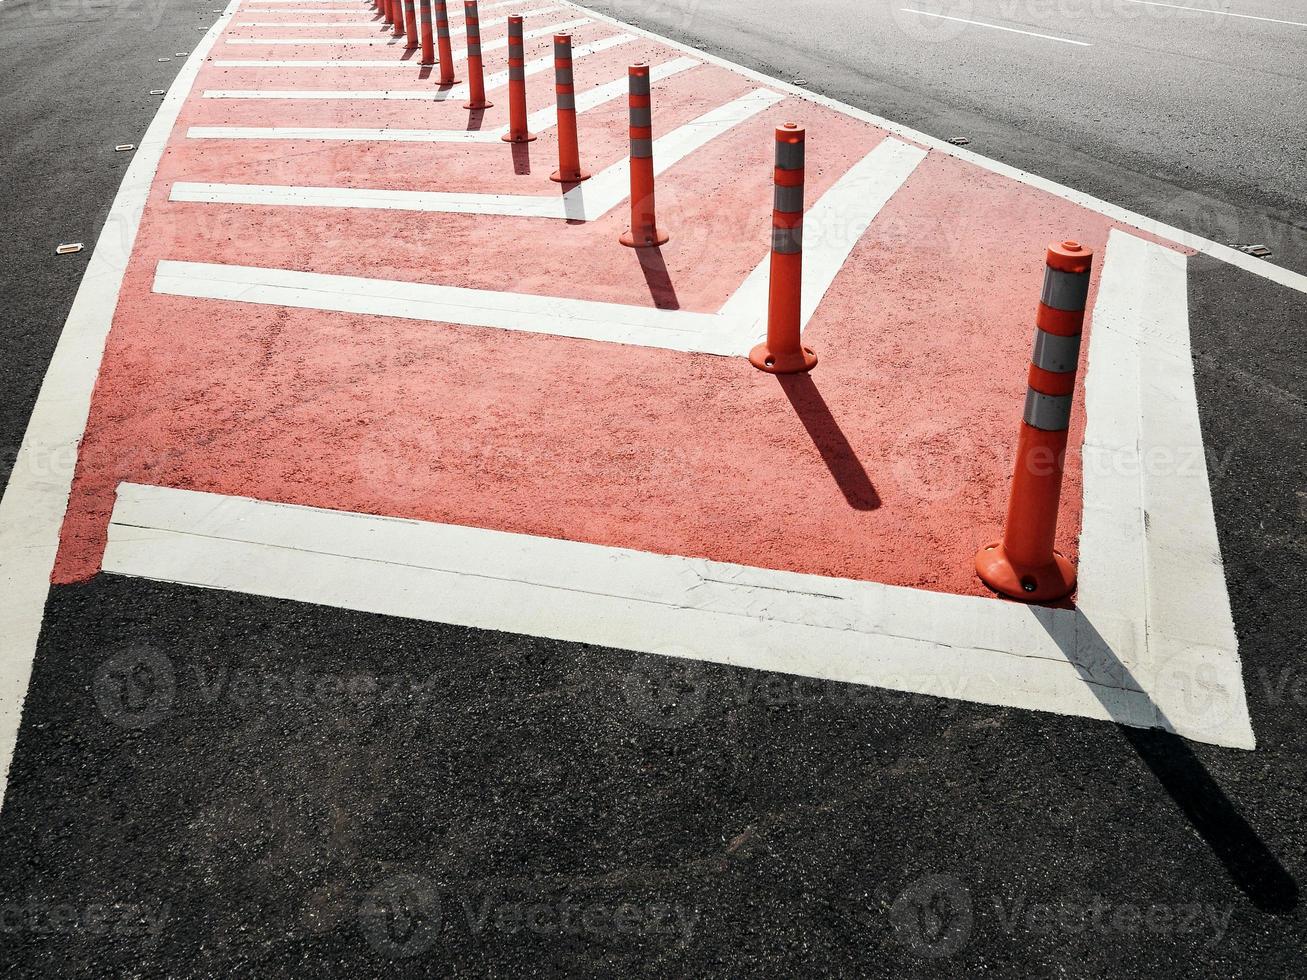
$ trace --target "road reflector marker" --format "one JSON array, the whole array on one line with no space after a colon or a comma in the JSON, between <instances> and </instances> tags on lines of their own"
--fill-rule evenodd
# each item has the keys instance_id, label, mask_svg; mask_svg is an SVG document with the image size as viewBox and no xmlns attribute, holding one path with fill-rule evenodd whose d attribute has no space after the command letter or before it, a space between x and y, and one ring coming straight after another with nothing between
<instances>
[{"instance_id":1,"label":"road reflector marker","mask_svg":"<svg viewBox=\"0 0 1307 980\"><path fill-rule=\"evenodd\" d=\"M788 122L776 128L772 236L768 304L767 338L750 351L749 360L757 369L774 374L786 374L810 371L817 363L817 354L801 344L802 278L802 246L804 203L806 130L796 123Z\"/></svg>"},{"instance_id":2,"label":"road reflector marker","mask_svg":"<svg viewBox=\"0 0 1307 980\"><path fill-rule=\"evenodd\" d=\"M124 152L131 151L136 149L136 145L128 143L129 144L119 144L114 147L115 152Z\"/></svg>"},{"instance_id":3,"label":"road reflector marker","mask_svg":"<svg viewBox=\"0 0 1307 980\"><path fill-rule=\"evenodd\" d=\"M976 554L975 563L980 578L993 590L1011 598L1033 602L1053 602L1071 593L1076 583L1076 569L1066 557L1054 550L1067 439L1093 255L1093 251L1073 240L1048 245L1044 283L1036 319L1035 341L1028 373L1028 392L1019 437L1003 540L986 546Z\"/></svg>"},{"instance_id":4,"label":"road reflector marker","mask_svg":"<svg viewBox=\"0 0 1307 980\"><path fill-rule=\"evenodd\" d=\"M84 249L84 243L76 242L78 243L68 243L60 244L56 249L56 254L61 255L78 253Z\"/></svg>"}]
</instances>

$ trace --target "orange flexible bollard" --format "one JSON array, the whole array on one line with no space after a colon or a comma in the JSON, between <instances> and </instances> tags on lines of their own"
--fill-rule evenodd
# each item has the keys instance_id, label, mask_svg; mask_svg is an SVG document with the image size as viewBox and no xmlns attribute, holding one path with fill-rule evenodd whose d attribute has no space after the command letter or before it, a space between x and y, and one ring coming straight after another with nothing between
<instances>
[{"instance_id":1,"label":"orange flexible bollard","mask_svg":"<svg viewBox=\"0 0 1307 980\"><path fill-rule=\"evenodd\" d=\"M438 82L439 86L446 87L456 84L458 80L455 76L446 0L433 0L436 28L440 74Z\"/></svg>"},{"instance_id":2,"label":"orange flexible bollard","mask_svg":"<svg viewBox=\"0 0 1307 980\"><path fill-rule=\"evenodd\" d=\"M464 108L472 110L490 108L493 104L485 99L483 67L479 31L479 20L477 0L465 0L464 6L466 29L469 100L464 104Z\"/></svg>"},{"instance_id":3,"label":"orange flexible bollard","mask_svg":"<svg viewBox=\"0 0 1307 980\"><path fill-rule=\"evenodd\" d=\"M552 181L563 183L573 183L587 180L591 175L580 167L571 41L571 33L554 34L554 51L559 169L550 175Z\"/></svg>"},{"instance_id":4,"label":"orange flexible bollard","mask_svg":"<svg viewBox=\"0 0 1307 980\"><path fill-rule=\"evenodd\" d=\"M418 0L419 6L421 59L422 66L434 66L435 60L433 29L432 0Z\"/></svg>"},{"instance_id":5,"label":"orange flexible bollard","mask_svg":"<svg viewBox=\"0 0 1307 980\"><path fill-rule=\"evenodd\" d=\"M394 4L395 0L379 0L381 13L383 14L384 22L387 26L393 25L394 21Z\"/></svg>"},{"instance_id":6,"label":"orange flexible bollard","mask_svg":"<svg viewBox=\"0 0 1307 980\"><path fill-rule=\"evenodd\" d=\"M528 132L525 83L525 67L523 37L523 17L519 15L508 16L508 50L509 130L500 138L506 142L521 143L533 141L537 137Z\"/></svg>"},{"instance_id":7,"label":"orange flexible bollard","mask_svg":"<svg viewBox=\"0 0 1307 980\"><path fill-rule=\"evenodd\" d=\"M417 34L417 20L415 0L402 0L407 50L413 50L418 47L419 41Z\"/></svg>"},{"instance_id":8,"label":"orange flexible bollard","mask_svg":"<svg viewBox=\"0 0 1307 980\"><path fill-rule=\"evenodd\" d=\"M767 340L751 349L749 360L757 369L776 374L800 373L811 370L817 363L816 353L801 344L802 239L803 234L806 130L792 121L776 128L775 135L774 195L768 309Z\"/></svg>"},{"instance_id":9,"label":"orange flexible bollard","mask_svg":"<svg viewBox=\"0 0 1307 980\"><path fill-rule=\"evenodd\" d=\"M986 585L1003 596L1041 603L1062 598L1074 590L1076 573L1070 561L1054 549L1067 439L1093 254L1091 249L1070 240L1048 246L1044 283L1037 314L1035 342L1028 374L1028 390L1019 437L1003 540L982 548L976 555L976 570Z\"/></svg>"},{"instance_id":10,"label":"orange flexible bollard","mask_svg":"<svg viewBox=\"0 0 1307 980\"><path fill-rule=\"evenodd\" d=\"M620 236L619 241L629 247L656 247L668 242L669 236L657 227L654 188L654 173L652 147L650 68L647 63L639 63L628 68L630 157L631 223L629 230Z\"/></svg>"},{"instance_id":11,"label":"orange flexible bollard","mask_svg":"<svg viewBox=\"0 0 1307 980\"><path fill-rule=\"evenodd\" d=\"M404 19L403 0L390 0L391 4L391 20L393 27L392 33L395 38L403 37L405 32L404 25Z\"/></svg>"}]
</instances>

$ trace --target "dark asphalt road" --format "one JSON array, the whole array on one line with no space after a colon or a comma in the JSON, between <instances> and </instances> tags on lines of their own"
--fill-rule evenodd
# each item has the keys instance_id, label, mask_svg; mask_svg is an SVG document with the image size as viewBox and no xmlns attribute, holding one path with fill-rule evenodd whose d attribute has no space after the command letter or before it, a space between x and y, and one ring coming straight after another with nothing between
<instances>
[{"instance_id":1,"label":"dark asphalt road","mask_svg":"<svg viewBox=\"0 0 1307 980\"><path fill-rule=\"evenodd\" d=\"M1307 686L1301 659L1307 625L1307 356L1301 331L1307 299L1204 258L1191 263L1193 339L1204 434L1259 750L1234 752L1084 721L793 679L573 645L111 578L53 591L0 826L0 962L12 976L348 976L484 974L523 976L1303 976ZM6 228L0 417L6 444L15 445L87 255L56 259L58 240L93 240L125 165L111 145L139 138L178 62L155 60L189 48L210 8L114 6L97 22L95 34L70 43L67 27L8 0L0 8L8 132L30 134L3 146ZM907 113L863 100L857 103L946 136ZM760 43L747 65L780 69ZM1081 184L1115 201L1155 214L1140 202ZM819 88L815 62L793 66ZM1001 158L1019 144L976 147Z\"/></svg>"},{"instance_id":2,"label":"dark asphalt road","mask_svg":"<svg viewBox=\"0 0 1307 980\"><path fill-rule=\"evenodd\" d=\"M1265 243L1274 250L1273 261L1302 273L1307 267L1307 28L1158 6L1131 0L761 0L594 0L590 8L787 80L801 79L807 88L943 139L969 136L969 149L1223 243ZM1307 2L1191 0L1192 6L1307 22ZM1089 48L905 11L904 7L1089 43Z\"/></svg>"}]
</instances>

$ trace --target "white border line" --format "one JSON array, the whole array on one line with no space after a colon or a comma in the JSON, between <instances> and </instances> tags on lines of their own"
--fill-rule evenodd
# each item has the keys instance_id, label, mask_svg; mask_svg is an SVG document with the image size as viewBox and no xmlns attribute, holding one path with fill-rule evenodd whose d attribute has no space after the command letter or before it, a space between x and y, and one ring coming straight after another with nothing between
<instances>
[{"instance_id":1,"label":"white border line","mask_svg":"<svg viewBox=\"0 0 1307 980\"><path fill-rule=\"evenodd\" d=\"M383 38L227 38L224 44L404 44L408 44L408 38L397 38L392 36ZM232 27L374 27L385 22L367 21L355 21L351 24L314 24L307 22L300 24L276 24L260 22L256 24L240 21L232 21ZM521 17L540 17L547 13L558 13L563 7L538 7L532 10L522 10ZM488 27L500 27L508 23L508 17L496 17L488 21L481 21L481 29ZM465 27L450 27L450 38L462 38L469 30ZM535 34L522 34L523 40L541 35Z\"/></svg>"},{"instance_id":2,"label":"white border line","mask_svg":"<svg viewBox=\"0 0 1307 980\"><path fill-rule=\"evenodd\" d=\"M375 129L332 127L289 127L193 126L188 129L186 138L195 139L410 142L421 143L499 143L509 129L507 124L488 130L451 130L379 128ZM595 109L627 94L629 85L626 74L615 80L592 87L575 95L575 110L579 114ZM699 66L699 61L684 56L653 66L650 71L651 81L661 81ZM527 119L527 131L539 134L557 125L557 104L532 112Z\"/></svg>"},{"instance_id":3,"label":"white border line","mask_svg":"<svg viewBox=\"0 0 1307 980\"><path fill-rule=\"evenodd\" d=\"M205 59L240 2L232 0L183 65L141 140L120 186L84 274L42 384L0 504L0 686L0 801L3 795L13 754L69 497L77 451L87 423L91 398L122 284L151 187L172 130Z\"/></svg>"},{"instance_id":4,"label":"white border line","mask_svg":"<svg viewBox=\"0 0 1307 980\"><path fill-rule=\"evenodd\" d=\"M350 187L242 184L178 181L173 184L168 200L176 202L344 209L366 209L546 218L573 221L595 221L629 196L629 158L624 158L585 182L570 186L565 192L532 195L402 190ZM780 102L784 96L760 87L704 113L654 140L654 174L661 174L704 146Z\"/></svg>"},{"instance_id":5,"label":"white border line","mask_svg":"<svg viewBox=\"0 0 1307 980\"><path fill-rule=\"evenodd\" d=\"M718 313L700 313L560 297L277 269L164 260L158 263L153 288L156 293L229 301L383 316L541 333L576 338L726 356L744 356L764 334L770 257L765 255ZM803 266L801 328L806 325L866 228L927 155L923 149L887 136L845 173L806 212L804 222L807 245ZM612 193L625 194L619 181Z\"/></svg>"},{"instance_id":6,"label":"white border line","mask_svg":"<svg viewBox=\"0 0 1307 980\"><path fill-rule=\"evenodd\" d=\"M563 1L601 21L677 49L780 90L884 129L902 138L1053 195L1149 234L1214 257L1270 281L1307 294L1307 276L1243 253L1237 250L1031 173L986 157L858 108L771 77L762 73L635 26L629 25L570 0Z\"/></svg>"},{"instance_id":7,"label":"white border line","mask_svg":"<svg viewBox=\"0 0 1307 980\"><path fill-rule=\"evenodd\" d=\"M313 90L301 89L272 92L264 90L204 90L204 98L299 100L304 99L352 100L403 99L437 102L466 97L467 86L466 82L447 88L431 88L360 93L354 90ZM415 60L239 60L214 60L213 66L223 68L297 68L396 69L431 68ZM575 46L573 50L573 61L635 40L635 35L623 33ZM553 68L553 58L551 54L527 63L523 71L528 76ZM486 75L484 85L488 91L508 84L508 71L503 71ZM461 62L466 58L466 49L452 52L454 61ZM501 47L507 47L506 38L501 46L492 41L482 45L484 51L492 49L491 44Z\"/></svg>"},{"instance_id":8,"label":"white border line","mask_svg":"<svg viewBox=\"0 0 1307 980\"><path fill-rule=\"evenodd\" d=\"M957 17L902 6L901 11L924 16L931 17L1013 33L1069 44L1087 47L1093 46L1088 42L1080 41L984 22Z\"/></svg>"},{"instance_id":9,"label":"white border line","mask_svg":"<svg viewBox=\"0 0 1307 980\"><path fill-rule=\"evenodd\" d=\"M1159 2L1155 0L1129 0L1138 4L1211 14L1292 26L1307 27L1307 23L1279 19L1253 15L1236 13L1229 11Z\"/></svg>"}]
</instances>

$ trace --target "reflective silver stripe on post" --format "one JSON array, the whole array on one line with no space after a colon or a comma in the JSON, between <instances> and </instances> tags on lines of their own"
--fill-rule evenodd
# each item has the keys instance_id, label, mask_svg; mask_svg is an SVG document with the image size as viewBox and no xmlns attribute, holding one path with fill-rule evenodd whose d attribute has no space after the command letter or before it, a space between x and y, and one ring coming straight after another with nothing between
<instances>
[{"instance_id":1,"label":"reflective silver stripe on post","mask_svg":"<svg viewBox=\"0 0 1307 980\"><path fill-rule=\"evenodd\" d=\"M652 138L632 138L630 141L630 152L632 157L641 158L648 158L652 157Z\"/></svg>"},{"instance_id":2,"label":"reflective silver stripe on post","mask_svg":"<svg viewBox=\"0 0 1307 980\"><path fill-rule=\"evenodd\" d=\"M525 77L525 71L524 67L514 67L510 66L508 70L508 76L511 81L524 81Z\"/></svg>"},{"instance_id":3,"label":"reflective silver stripe on post","mask_svg":"<svg viewBox=\"0 0 1307 980\"><path fill-rule=\"evenodd\" d=\"M559 93L556 95L557 109L567 111L575 111L575 98L574 93Z\"/></svg>"},{"instance_id":4,"label":"reflective silver stripe on post","mask_svg":"<svg viewBox=\"0 0 1307 980\"><path fill-rule=\"evenodd\" d=\"M1065 336L1055 334L1036 328L1031 362L1037 367L1050 372L1063 373L1075 370L1078 363L1081 335Z\"/></svg>"},{"instance_id":5,"label":"reflective silver stripe on post","mask_svg":"<svg viewBox=\"0 0 1307 980\"><path fill-rule=\"evenodd\" d=\"M569 85L574 85L573 74L573 70L570 66L565 68L560 67L556 68L555 77L556 84Z\"/></svg>"},{"instance_id":6,"label":"reflective silver stripe on post","mask_svg":"<svg viewBox=\"0 0 1307 980\"><path fill-rule=\"evenodd\" d=\"M651 127L651 107L647 106L640 107L632 106L629 111L630 126L637 127Z\"/></svg>"},{"instance_id":7,"label":"reflective silver stripe on post","mask_svg":"<svg viewBox=\"0 0 1307 980\"><path fill-rule=\"evenodd\" d=\"M804 166L804 145L803 141L795 143L778 141L776 145L776 168L784 170L802 170Z\"/></svg>"},{"instance_id":8,"label":"reflective silver stripe on post","mask_svg":"<svg viewBox=\"0 0 1307 980\"><path fill-rule=\"evenodd\" d=\"M774 210L783 213L796 213L803 211L804 193L803 185L795 186L790 186L774 185Z\"/></svg>"},{"instance_id":9,"label":"reflective silver stripe on post","mask_svg":"<svg viewBox=\"0 0 1307 980\"><path fill-rule=\"evenodd\" d=\"M782 254L796 254L802 251L802 225L790 228L782 228L772 227L772 251Z\"/></svg>"},{"instance_id":10,"label":"reflective silver stripe on post","mask_svg":"<svg viewBox=\"0 0 1307 980\"><path fill-rule=\"evenodd\" d=\"M1083 311L1086 305L1090 276L1088 271L1081 273L1072 273L1046 266L1041 299L1042 304L1063 311Z\"/></svg>"},{"instance_id":11,"label":"reflective silver stripe on post","mask_svg":"<svg viewBox=\"0 0 1307 980\"><path fill-rule=\"evenodd\" d=\"M629 75L629 90L630 94L641 95L650 95L650 78L648 74L643 75Z\"/></svg>"},{"instance_id":12,"label":"reflective silver stripe on post","mask_svg":"<svg viewBox=\"0 0 1307 980\"><path fill-rule=\"evenodd\" d=\"M481 58L481 49L479 43L469 41L467 45L467 55L473 57Z\"/></svg>"},{"instance_id":13,"label":"reflective silver stripe on post","mask_svg":"<svg viewBox=\"0 0 1307 980\"><path fill-rule=\"evenodd\" d=\"M1032 388L1028 388L1023 418L1025 422L1033 427L1047 431L1062 431L1068 428L1072 402L1072 395L1053 396L1039 392Z\"/></svg>"}]
</instances>

